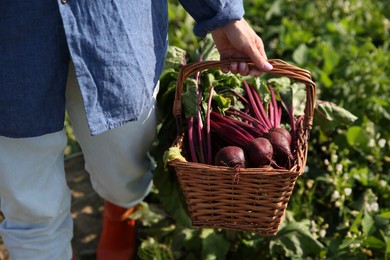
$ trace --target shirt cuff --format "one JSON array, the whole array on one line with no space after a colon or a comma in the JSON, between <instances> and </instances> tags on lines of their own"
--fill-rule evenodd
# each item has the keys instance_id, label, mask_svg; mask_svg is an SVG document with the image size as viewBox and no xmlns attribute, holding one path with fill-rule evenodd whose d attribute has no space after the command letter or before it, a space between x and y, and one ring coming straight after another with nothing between
<instances>
[{"instance_id":1,"label":"shirt cuff","mask_svg":"<svg viewBox=\"0 0 390 260\"><path fill-rule=\"evenodd\" d=\"M232 0L226 1L224 5L216 10L212 10L209 14L205 15L205 10L209 9L211 8L205 8L205 6L202 7L201 2L205 2L206 6L208 1L198 1L190 0L191 1L180 0L183 6L191 15L195 19L196 23L193 30L194 34L199 37L205 37L207 34L215 29L223 27L233 20L239 20L243 18L245 12L242 0ZM195 9L195 3L199 3L199 5ZM203 13L203 15L196 15L200 13ZM191 4L188 3L191 2Z\"/></svg>"}]
</instances>

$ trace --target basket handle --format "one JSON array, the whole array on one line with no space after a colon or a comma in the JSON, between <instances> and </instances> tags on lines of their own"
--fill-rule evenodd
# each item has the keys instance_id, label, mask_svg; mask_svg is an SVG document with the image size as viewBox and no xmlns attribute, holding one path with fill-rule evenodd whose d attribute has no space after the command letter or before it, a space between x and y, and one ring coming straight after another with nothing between
<instances>
[{"instance_id":1,"label":"basket handle","mask_svg":"<svg viewBox=\"0 0 390 260\"><path fill-rule=\"evenodd\" d=\"M285 76L291 79L294 79L306 85L306 103L304 112L303 129L308 131L312 128L316 95L315 83L311 80L311 73L308 71L292 65L282 60L276 59L271 59L267 61L274 67L271 71L265 73L277 75ZM229 66L232 62L246 62L251 67L255 67L254 63L248 59L228 59L230 60L216 61L209 61L195 62L185 65L180 69L178 77L174 102L173 107L173 113L176 118L180 117L182 113L182 94L184 82L187 77L199 71L213 68Z\"/></svg>"}]
</instances>

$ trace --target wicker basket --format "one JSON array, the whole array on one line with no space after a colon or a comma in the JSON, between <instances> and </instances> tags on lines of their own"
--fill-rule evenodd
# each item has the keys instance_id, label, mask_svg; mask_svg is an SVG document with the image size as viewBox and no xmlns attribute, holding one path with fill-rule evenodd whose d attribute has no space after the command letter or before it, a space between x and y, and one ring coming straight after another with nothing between
<instances>
[{"instance_id":1,"label":"wicker basket","mask_svg":"<svg viewBox=\"0 0 390 260\"><path fill-rule=\"evenodd\" d=\"M273 67L269 74L285 76L305 84L306 88L306 102L303 119L297 130L297 150L296 159L292 167L288 170L268 168L248 168L240 169L238 173L234 168L175 160L169 163L174 168L184 195L192 223L193 228L220 228L241 231L254 232L263 236L271 236L276 235L282 220L297 179L302 174L306 164L308 145L309 132L312 126L315 100L315 84L311 79L311 72L293 66L281 60L269 60ZM209 61L192 63L184 66L179 73L173 111L179 122L182 115L181 98L184 81L187 77L197 72L211 68L227 66L233 61L227 61ZM182 131L177 137L173 146L182 147L184 136ZM244 61L253 66L250 61L241 59L235 61Z\"/></svg>"}]
</instances>

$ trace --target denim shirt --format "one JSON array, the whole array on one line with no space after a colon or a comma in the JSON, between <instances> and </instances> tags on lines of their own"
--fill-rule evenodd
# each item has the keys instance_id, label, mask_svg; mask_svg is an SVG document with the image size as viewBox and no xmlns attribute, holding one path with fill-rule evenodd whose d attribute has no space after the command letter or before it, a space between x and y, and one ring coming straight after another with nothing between
<instances>
[{"instance_id":1,"label":"denim shirt","mask_svg":"<svg viewBox=\"0 0 390 260\"><path fill-rule=\"evenodd\" d=\"M73 61L80 86L91 134L95 135L124 124L129 121L137 120L142 110L150 106L153 92L163 68L168 42L167 36L168 17L166 0L68 0L40 0L26 6L25 0L0 0L0 135L11 137L28 137L37 136L61 130L63 126L65 110L65 100L64 96L69 60ZM242 0L180 0L181 4L194 18L196 22L194 33L201 38L214 29L225 25L232 20L241 19L244 14Z\"/></svg>"}]
</instances>

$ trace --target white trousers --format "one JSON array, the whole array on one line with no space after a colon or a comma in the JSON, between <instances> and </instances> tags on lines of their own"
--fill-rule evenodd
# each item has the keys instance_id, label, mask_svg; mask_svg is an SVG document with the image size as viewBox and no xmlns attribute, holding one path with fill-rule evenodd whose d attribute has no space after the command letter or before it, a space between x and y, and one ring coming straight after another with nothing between
<instances>
[{"instance_id":1,"label":"white trousers","mask_svg":"<svg viewBox=\"0 0 390 260\"><path fill-rule=\"evenodd\" d=\"M71 259L72 252L70 243L73 235L73 222L70 214L71 198L69 189L66 182L63 157L67 139L63 131L32 138L10 138L0 136L0 207L6 219L0 224L0 233L12 260L40 260ZM86 170L89 172L92 185L98 194L106 200L123 207L131 207L142 201L149 192L152 185L151 163L147 156L147 152L155 137L156 131L155 106L145 110L139 120L101 134L97 136L91 136L88 127L82 100L73 67L71 66L68 78L66 97L66 108L73 127L74 132L84 153Z\"/></svg>"}]
</instances>

